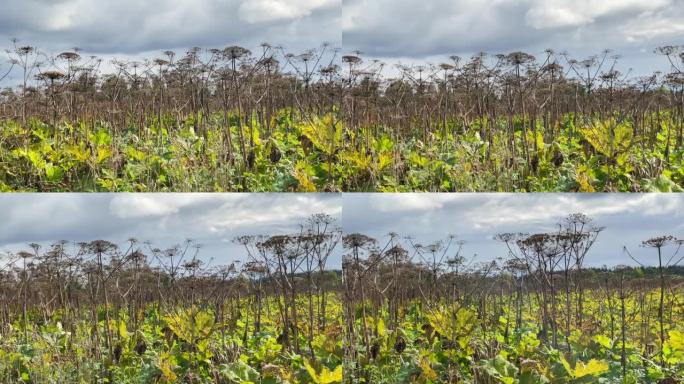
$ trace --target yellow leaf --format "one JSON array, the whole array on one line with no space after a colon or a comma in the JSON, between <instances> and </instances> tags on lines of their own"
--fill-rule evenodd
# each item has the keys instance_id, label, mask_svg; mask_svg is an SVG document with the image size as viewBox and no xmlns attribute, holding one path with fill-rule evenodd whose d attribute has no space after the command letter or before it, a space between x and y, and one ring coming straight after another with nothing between
<instances>
[{"instance_id":1,"label":"yellow leaf","mask_svg":"<svg viewBox=\"0 0 684 384\"><path fill-rule=\"evenodd\" d=\"M342 371L342 365L338 365L332 372L327 367L323 367L319 375L307 360L305 360L304 363L305 368L311 377L314 383L319 384L324 384L341 383L343 374Z\"/></svg>"},{"instance_id":2,"label":"yellow leaf","mask_svg":"<svg viewBox=\"0 0 684 384\"><path fill-rule=\"evenodd\" d=\"M181 340L192 343L196 343L200 340L209 338L214 331L214 317L210 312L199 310L194 306L186 310L180 310L172 315L165 316L164 319L168 326Z\"/></svg>"},{"instance_id":3,"label":"yellow leaf","mask_svg":"<svg viewBox=\"0 0 684 384\"><path fill-rule=\"evenodd\" d=\"M145 157L145 153L132 147L127 147L125 153L126 151L126 156L131 159L138 161L142 161Z\"/></svg>"},{"instance_id":4,"label":"yellow leaf","mask_svg":"<svg viewBox=\"0 0 684 384\"><path fill-rule=\"evenodd\" d=\"M669 337L667 341L668 345L672 348L678 350L684 350L684 333L677 331L672 330L674 331L672 331L667 332Z\"/></svg>"},{"instance_id":5,"label":"yellow leaf","mask_svg":"<svg viewBox=\"0 0 684 384\"><path fill-rule=\"evenodd\" d=\"M578 172L576 176L576 180L578 183L580 192L595 192L595 190L592 185L591 186L590 180L586 172Z\"/></svg>"},{"instance_id":6,"label":"yellow leaf","mask_svg":"<svg viewBox=\"0 0 684 384\"><path fill-rule=\"evenodd\" d=\"M382 337L383 336L384 336L386 331L386 327L383 319L382 318L378 318L376 325L378 335Z\"/></svg>"},{"instance_id":7,"label":"yellow leaf","mask_svg":"<svg viewBox=\"0 0 684 384\"><path fill-rule=\"evenodd\" d=\"M129 332L128 334L127 327L125 321L121 320L119 323L118 330L121 338L126 339L129 337Z\"/></svg>"},{"instance_id":8,"label":"yellow leaf","mask_svg":"<svg viewBox=\"0 0 684 384\"><path fill-rule=\"evenodd\" d=\"M566 359L562 356L560 356L560 358L561 362L565 369L568 374L569 375L574 377L574 370Z\"/></svg>"},{"instance_id":9,"label":"yellow leaf","mask_svg":"<svg viewBox=\"0 0 684 384\"><path fill-rule=\"evenodd\" d=\"M612 340L608 337L604 335L600 334L594 337L594 339L598 344L607 349L610 349L612 345Z\"/></svg>"},{"instance_id":10,"label":"yellow leaf","mask_svg":"<svg viewBox=\"0 0 684 384\"><path fill-rule=\"evenodd\" d=\"M162 352L160 356L159 367L160 371L161 371L164 378L167 382L173 383L177 381L177 376L174 372L170 353Z\"/></svg>"},{"instance_id":11,"label":"yellow leaf","mask_svg":"<svg viewBox=\"0 0 684 384\"><path fill-rule=\"evenodd\" d=\"M614 119L610 119L605 121L596 121L591 125L580 130L586 140L593 146L595 150L607 157L612 158L619 154L628 150L633 145L633 130L626 122L618 122Z\"/></svg>"},{"instance_id":12,"label":"yellow leaf","mask_svg":"<svg viewBox=\"0 0 684 384\"><path fill-rule=\"evenodd\" d=\"M316 187L315 185L309 176L307 172L308 165L303 161L299 161L296 165L294 175L295 179L299 182L299 190L303 192L316 192Z\"/></svg>"},{"instance_id":13,"label":"yellow leaf","mask_svg":"<svg viewBox=\"0 0 684 384\"><path fill-rule=\"evenodd\" d=\"M342 365L338 365L332 372L327 367L323 367L321 372L319 376L319 384L324 384L341 383L343 376L343 372L342 374L343 369Z\"/></svg>"},{"instance_id":14,"label":"yellow leaf","mask_svg":"<svg viewBox=\"0 0 684 384\"><path fill-rule=\"evenodd\" d=\"M668 339L665 341L663 349L665 361L671 364L676 364L680 362L684 361L684 333L677 331L673 330L668 332Z\"/></svg>"},{"instance_id":15,"label":"yellow leaf","mask_svg":"<svg viewBox=\"0 0 684 384\"><path fill-rule=\"evenodd\" d=\"M307 137L316 148L325 154L332 155L335 151L342 143L343 131L341 121L337 120L335 116L329 113L321 118L316 118L311 122L298 126L303 135Z\"/></svg>"},{"instance_id":16,"label":"yellow leaf","mask_svg":"<svg viewBox=\"0 0 684 384\"><path fill-rule=\"evenodd\" d=\"M425 379L434 381L438 379L438 375L437 374L432 368L428 359L424 357L423 357L420 362L421 371L422 373L421 374Z\"/></svg>"},{"instance_id":17,"label":"yellow leaf","mask_svg":"<svg viewBox=\"0 0 684 384\"><path fill-rule=\"evenodd\" d=\"M104 147L99 147L97 150L97 163L101 163L112 155L112 152L110 148Z\"/></svg>"},{"instance_id":18,"label":"yellow leaf","mask_svg":"<svg viewBox=\"0 0 684 384\"><path fill-rule=\"evenodd\" d=\"M380 171L382 170L392 163L393 159L393 158L392 154L388 153L383 153L379 155L378 162L378 170Z\"/></svg>"},{"instance_id":19,"label":"yellow leaf","mask_svg":"<svg viewBox=\"0 0 684 384\"><path fill-rule=\"evenodd\" d=\"M584 363L580 361L577 364L574 371L574 378L580 378L589 375L596 376L601 374L609 370L609 365L604 361L600 361L595 359L591 359L588 363Z\"/></svg>"},{"instance_id":20,"label":"yellow leaf","mask_svg":"<svg viewBox=\"0 0 684 384\"><path fill-rule=\"evenodd\" d=\"M315 383L318 383L318 376L315 370L306 359L304 362L304 366L307 371L312 379Z\"/></svg>"}]
</instances>

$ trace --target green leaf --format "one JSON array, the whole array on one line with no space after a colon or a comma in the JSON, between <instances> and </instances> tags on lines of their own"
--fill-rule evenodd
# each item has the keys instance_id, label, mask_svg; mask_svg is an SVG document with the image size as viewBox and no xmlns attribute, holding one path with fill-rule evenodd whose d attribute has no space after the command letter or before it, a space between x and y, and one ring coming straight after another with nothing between
<instances>
[{"instance_id":1,"label":"green leaf","mask_svg":"<svg viewBox=\"0 0 684 384\"><path fill-rule=\"evenodd\" d=\"M45 166L45 173L48 180L52 182L56 182L60 181L63 177L64 173L64 171L60 166L56 166L51 163L46 163Z\"/></svg>"}]
</instances>

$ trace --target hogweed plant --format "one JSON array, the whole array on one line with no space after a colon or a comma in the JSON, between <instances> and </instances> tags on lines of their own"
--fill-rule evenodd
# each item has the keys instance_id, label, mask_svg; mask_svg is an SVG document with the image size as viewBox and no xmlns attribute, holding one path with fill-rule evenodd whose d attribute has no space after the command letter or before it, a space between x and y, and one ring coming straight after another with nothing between
<instances>
[{"instance_id":1,"label":"hogweed plant","mask_svg":"<svg viewBox=\"0 0 684 384\"><path fill-rule=\"evenodd\" d=\"M678 250L682 243L669 235L645 241L645 246L668 251L659 263L646 263L597 268L585 266L585 257L605 229L586 215L577 213L560 220L552 231L536 233L501 233L494 237L506 247L507 255L487 261L469 253L469 244L450 236L446 240L422 244L394 233L381 240L357 232L343 236L344 249L343 270L345 317L345 383L638 383L676 383L684 379L684 340L680 327L684 317L681 305L684 270ZM631 254L627 250L621 256L627 263Z\"/></svg>"},{"instance_id":2,"label":"hogweed plant","mask_svg":"<svg viewBox=\"0 0 684 384\"><path fill-rule=\"evenodd\" d=\"M238 45L206 49L194 47L183 53L170 51L136 61L114 60L109 64L76 48L54 55L14 40L8 54L10 61L0 74L9 87L0 92L0 187L4 190L61 191L681 191L684 181L683 155L684 109L683 53L680 46L665 46L655 50L670 66L669 72L640 77L618 71L619 58L609 51L581 60L548 48L539 58L523 52L489 55L482 53L467 59L452 55L442 62L415 66L399 65L388 71L389 65L358 52L343 53L328 44L298 53L265 43L252 50Z\"/></svg>"},{"instance_id":3,"label":"hogweed plant","mask_svg":"<svg viewBox=\"0 0 684 384\"><path fill-rule=\"evenodd\" d=\"M385 152L391 156L382 173L379 169L364 182L384 190L474 191L548 191L681 190L682 117L680 112L682 101L680 47L663 47L672 65L671 73L635 78L617 71L618 57L607 51L584 60L574 59L567 54L548 50L538 59L524 52L494 55L479 54L467 60L453 56L443 63L413 66L398 65L390 76L381 62L364 60L359 54L343 56L350 65L343 109L357 152L366 151L379 162ZM383 141L382 147L371 144Z\"/></svg>"},{"instance_id":4,"label":"hogweed plant","mask_svg":"<svg viewBox=\"0 0 684 384\"><path fill-rule=\"evenodd\" d=\"M28 248L0 258L0 294L2 325L0 329L0 381L4 383L88 382L133 383L141 382L174 383L341 383L343 355L341 338L343 331L340 272L328 267L328 260L334 253L341 235L334 218L324 214L310 216L293 235L245 236L235 240L245 246L247 260L218 265L202 256L202 247L191 239L165 249L132 238L123 246L103 240L75 244L62 240L46 247L31 243Z\"/></svg>"},{"instance_id":5,"label":"hogweed plant","mask_svg":"<svg viewBox=\"0 0 684 384\"><path fill-rule=\"evenodd\" d=\"M0 97L0 122L10 135L3 138L1 183L4 190L136 190L231 190L304 190L312 186L302 185L295 176L307 164L318 164L320 154L306 147L307 138L302 127L318 124L329 115L336 115L339 86L337 82L336 50L327 44L296 56L264 42L258 54L239 46L214 49L191 48L183 56L167 50L160 57L131 62L114 60L106 71L97 57L84 58L78 49L53 56L32 47L20 47L16 41L13 49L8 51L12 63L7 74L21 71L22 83L16 88L5 88ZM339 188L329 169L317 171L306 169L306 179L321 179L314 188ZM322 129L333 129L334 125L324 125Z\"/></svg>"}]
</instances>

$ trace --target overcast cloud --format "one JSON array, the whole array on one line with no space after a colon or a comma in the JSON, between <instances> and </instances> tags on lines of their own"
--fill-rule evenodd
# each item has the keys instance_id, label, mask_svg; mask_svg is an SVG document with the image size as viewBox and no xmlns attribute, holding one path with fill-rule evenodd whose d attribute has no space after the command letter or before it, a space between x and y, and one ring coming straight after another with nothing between
<instances>
[{"instance_id":1,"label":"overcast cloud","mask_svg":"<svg viewBox=\"0 0 684 384\"><path fill-rule=\"evenodd\" d=\"M540 56L547 47L582 58L609 48L623 56L622 71L633 66L637 75L668 69L667 60L652 53L655 47L666 44L681 45L684 40L684 0L409 0L45 0L3 0L0 5L0 46L9 46L11 38L16 37L24 44L34 45L49 53L57 53L77 46L85 53L107 58L133 59L142 56L153 56L164 50L183 50L193 46L216 48L237 44L253 48L264 41L283 46L289 51L297 53L325 42L343 47L345 51L360 50L371 56L392 62L439 61L452 54L467 56L477 52L502 53L521 50Z\"/></svg>"},{"instance_id":2,"label":"overcast cloud","mask_svg":"<svg viewBox=\"0 0 684 384\"><path fill-rule=\"evenodd\" d=\"M624 245L642 263L651 264L654 260L653 250L639 247L640 242L651 237L667 234L684 239L684 195L678 194L496 194L478 193L474 194L344 194L342 222L344 231L348 233L360 232L376 238L381 243L386 241L388 232L397 232L401 237L410 236L417 242L425 244L444 239L450 235L456 235L458 240L466 241L463 249L467 257L477 253L480 262L506 256L506 246L492 239L498 233L514 232L535 233L554 230L557 223L569 214L580 212L588 215L594 219L594 223L605 228L587 257L586 264L593 266L628 264L635 264L622 250Z\"/></svg>"},{"instance_id":3,"label":"overcast cloud","mask_svg":"<svg viewBox=\"0 0 684 384\"><path fill-rule=\"evenodd\" d=\"M668 70L667 60L652 53L654 48L664 44L681 45L684 41L684 0L437 0L343 0L343 42L346 51L359 50L371 56L391 60L402 59L409 62L422 59L443 60L446 56L454 54L467 56L481 51L495 54L522 50L541 57L545 48L552 48L581 58L599 53L608 47L624 57L622 68L634 67L634 74L646 74L653 70Z\"/></svg>"},{"instance_id":4,"label":"overcast cloud","mask_svg":"<svg viewBox=\"0 0 684 384\"><path fill-rule=\"evenodd\" d=\"M317 48L325 41L335 47L341 46L341 0L91 0L1 0L0 5L0 48L11 48L11 38L18 38L21 45L32 45L49 54L56 54L77 47L83 50L83 55L96 55L108 60L115 58L131 60L158 56L161 51L172 50L181 52L191 47L220 48L231 45L242 45L255 51L262 42L283 46L286 52L300 53L308 49ZM6 69L6 55L0 52L0 77ZM18 74L5 81L16 81Z\"/></svg>"},{"instance_id":5,"label":"overcast cloud","mask_svg":"<svg viewBox=\"0 0 684 384\"><path fill-rule=\"evenodd\" d=\"M323 41L340 44L341 36L340 26L341 0L116 0L4 0L0 5L0 37L6 41L14 37L43 49L57 51L76 46L95 54L133 54L150 51L177 48L185 49L194 46L218 48L235 43L254 47L264 41L274 44L282 44L293 51L316 47Z\"/></svg>"},{"instance_id":6,"label":"overcast cloud","mask_svg":"<svg viewBox=\"0 0 684 384\"><path fill-rule=\"evenodd\" d=\"M199 256L206 260L214 258L216 265L244 259L244 250L230 241L236 236L247 234L280 234L296 232L299 224L312 214L325 213L335 216L345 233L360 232L384 241L388 233L395 232L402 236L410 236L425 244L454 235L465 242L464 249L466 255L478 254L478 260L489 260L506 255L506 247L492 238L498 233L507 232L533 233L554 230L555 224L571 213L582 212L593 218L595 223L605 228L586 260L590 266L633 264L621 250L624 245L643 263L654 262L652 250L639 247L640 242L654 236L668 234L684 239L684 194L424 194L420 193L392 194L67 194L0 194L0 251L15 251L27 249L27 243L36 242L46 245L63 239L76 242L100 239L112 241L123 246L129 237L152 242L155 247L167 248L191 238L204 245ZM340 250L331 261L330 267L340 268Z\"/></svg>"},{"instance_id":7,"label":"overcast cloud","mask_svg":"<svg viewBox=\"0 0 684 384\"><path fill-rule=\"evenodd\" d=\"M233 238L240 235L270 235L296 233L301 223L312 214L327 213L339 219L341 211L341 196L337 194L177 194L170 193L152 194L57 194L37 193L33 194L0 194L0 209L3 219L0 225L0 251L11 251L26 250L28 243L35 242L47 245L63 239L76 242L103 239L125 246L126 239L133 237L141 241L150 241L156 247L164 249L183 242L187 238L193 239L203 246L199 256L205 260L214 259L215 264L224 264L236 260L245 260L243 248L232 243ZM340 268L340 258L338 254L330 262L331 267Z\"/></svg>"}]
</instances>

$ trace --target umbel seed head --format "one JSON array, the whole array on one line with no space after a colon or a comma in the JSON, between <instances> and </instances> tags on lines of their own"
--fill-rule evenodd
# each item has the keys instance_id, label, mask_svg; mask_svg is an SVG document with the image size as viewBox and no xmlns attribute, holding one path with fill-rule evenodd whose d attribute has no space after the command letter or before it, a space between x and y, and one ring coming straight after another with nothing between
<instances>
[{"instance_id":1,"label":"umbel seed head","mask_svg":"<svg viewBox=\"0 0 684 384\"><path fill-rule=\"evenodd\" d=\"M346 55L342 57L342 61L349 64L357 64L361 62L361 58L357 57L359 56L350 55Z\"/></svg>"},{"instance_id":2,"label":"umbel seed head","mask_svg":"<svg viewBox=\"0 0 684 384\"><path fill-rule=\"evenodd\" d=\"M62 72L56 71L46 71L39 75L40 78L44 79L48 79L52 81L60 79L65 77L65 76Z\"/></svg>"},{"instance_id":3,"label":"umbel seed head","mask_svg":"<svg viewBox=\"0 0 684 384\"><path fill-rule=\"evenodd\" d=\"M238 59L251 53L248 49L238 46L232 46L225 48L223 51L224 55L229 59L234 60Z\"/></svg>"}]
</instances>

